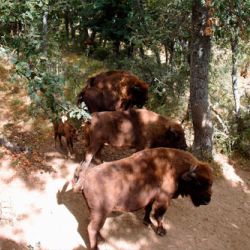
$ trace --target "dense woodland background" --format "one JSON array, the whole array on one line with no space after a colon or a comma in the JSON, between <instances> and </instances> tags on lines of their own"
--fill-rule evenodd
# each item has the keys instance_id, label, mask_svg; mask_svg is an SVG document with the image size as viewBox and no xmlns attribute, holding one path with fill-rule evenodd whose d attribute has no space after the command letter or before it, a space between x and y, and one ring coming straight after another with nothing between
<instances>
[{"instance_id":1,"label":"dense woodland background","mask_svg":"<svg viewBox=\"0 0 250 250\"><path fill-rule=\"evenodd\" d=\"M76 107L76 97L88 77L108 69L116 69L129 70L150 84L150 98L147 104L147 108L162 114L184 120L185 129L190 130L189 139L195 153L202 158L211 158L213 149L228 154L236 152L246 157L250 156L250 82L249 78L250 46L249 38L250 32L250 2L246 0L213 1L183 0L170 1L166 0L116 0L71 0L25 0L0 0L0 58L10 58L14 66L11 73L13 83L26 88L31 99L30 114L37 115L50 119L63 113L79 120L87 116L86 109Z\"/></svg>"}]
</instances>

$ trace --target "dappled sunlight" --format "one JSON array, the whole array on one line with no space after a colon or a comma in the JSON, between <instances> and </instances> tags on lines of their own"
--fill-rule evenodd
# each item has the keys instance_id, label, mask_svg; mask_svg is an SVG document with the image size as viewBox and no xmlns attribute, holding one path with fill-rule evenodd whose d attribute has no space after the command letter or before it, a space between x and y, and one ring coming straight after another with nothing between
<instances>
[{"instance_id":1,"label":"dappled sunlight","mask_svg":"<svg viewBox=\"0 0 250 250\"><path fill-rule=\"evenodd\" d=\"M108 249L113 250L118 250L116 249L123 250L131 250L129 249L138 250L144 250L148 243L147 242L148 239L144 238L141 238L139 239L134 243L127 242L127 240L120 238L122 239L113 238L115 237L110 237L108 241L108 243L100 244L100 250L104 250L108 248Z\"/></svg>"},{"instance_id":2,"label":"dappled sunlight","mask_svg":"<svg viewBox=\"0 0 250 250\"><path fill-rule=\"evenodd\" d=\"M246 188L245 183L243 179L238 175L237 174L234 167L230 164L229 165L228 160L224 155L218 154L217 153L214 157L214 160L220 165L222 174L226 180L227 179L233 185L231 186L235 186L235 187L239 185L243 186L244 190L247 191L247 186Z\"/></svg>"},{"instance_id":3,"label":"dappled sunlight","mask_svg":"<svg viewBox=\"0 0 250 250\"><path fill-rule=\"evenodd\" d=\"M1 175L0 177L1 181L6 182L10 182L14 174L14 170L10 167L12 161L9 157L5 155L2 159L1 157L0 168L1 166Z\"/></svg>"},{"instance_id":4,"label":"dappled sunlight","mask_svg":"<svg viewBox=\"0 0 250 250\"><path fill-rule=\"evenodd\" d=\"M100 242L100 249L108 249L113 250L117 249L122 250L131 250L129 249L138 250L152 249L152 244L157 244L161 239L161 237L157 236L151 227L148 227L143 224L143 219L144 211L143 209L133 213L125 213L107 218L104 226L101 231L102 235L106 240L105 244ZM167 224L163 224L168 231L171 227Z\"/></svg>"},{"instance_id":5,"label":"dappled sunlight","mask_svg":"<svg viewBox=\"0 0 250 250\"><path fill-rule=\"evenodd\" d=\"M55 171L56 172L52 173L52 177L55 179L61 178L65 180L70 179L73 177L73 174L77 166L79 166L79 163L77 162L72 161L71 159L59 158L53 157L55 158L51 158L51 160L46 163L51 166L52 166Z\"/></svg>"},{"instance_id":6,"label":"dappled sunlight","mask_svg":"<svg viewBox=\"0 0 250 250\"><path fill-rule=\"evenodd\" d=\"M0 193L0 200L2 207L0 224L1 226L1 234L7 238L20 242L26 242L33 247L39 246L43 249L87 249L85 248L81 235L77 232L78 222L65 207L57 205L57 192L61 189L67 178L70 179L76 165L76 163L63 159L52 159L49 164L55 165L56 172L50 173L32 172L32 178L38 178L40 183L44 183L42 189L37 189L37 184L35 181L33 189L29 187L22 177L17 176L14 169L10 167L12 160L5 155L1 160ZM64 174L61 173L61 167L65 168ZM82 195L80 201L82 203ZM78 248L76 246L82 246Z\"/></svg>"},{"instance_id":7,"label":"dappled sunlight","mask_svg":"<svg viewBox=\"0 0 250 250\"><path fill-rule=\"evenodd\" d=\"M43 130L35 129L34 124L29 123L30 126L25 127L25 131L14 124L10 127L10 133L15 126L16 133L9 138L17 138L20 142L27 143L34 146L31 154L18 153L14 153L4 148L0 148L1 157L0 166L1 173L0 178L0 223L1 231L0 248L10 243L13 245L16 241L19 248L23 245L32 249L74 249L85 250L86 247L83 239L78 231L78 222L66 208L57 204L57 193L62 187L66 180L70 180L77 164L74 159L70 159L53 147L55 143L51 140L51 144L48 143L51 132L44 127ZM82 202L82 195L80 201Z\"/></svg>"}]
</instances>

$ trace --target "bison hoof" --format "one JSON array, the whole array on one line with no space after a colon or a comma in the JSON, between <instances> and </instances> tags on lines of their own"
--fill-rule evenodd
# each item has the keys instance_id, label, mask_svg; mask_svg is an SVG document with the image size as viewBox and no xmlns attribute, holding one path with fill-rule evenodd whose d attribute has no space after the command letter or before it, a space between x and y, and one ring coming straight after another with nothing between
<instances>
[{"instance_id":1,"label":"bison hoof","mask_svg":"<svg viewBox=\"0 0 250 250\"><path fill-rule=\"evenodd\" d=\"M166 235L167 232L166 229L165 229L162 227L159 228L158 227L156 231L157 235L162 236Z\"/></svg>"},{"instance_id":2,"label":"bison hoof","mask_svg":"<svg viewBox=\"0 0 250 250\"><path fill-rule=\"evenodd\" d=\"M143 222L144 225L149 226L152 224L151 220L144 219Z\"/></svg>"}]
</instances>

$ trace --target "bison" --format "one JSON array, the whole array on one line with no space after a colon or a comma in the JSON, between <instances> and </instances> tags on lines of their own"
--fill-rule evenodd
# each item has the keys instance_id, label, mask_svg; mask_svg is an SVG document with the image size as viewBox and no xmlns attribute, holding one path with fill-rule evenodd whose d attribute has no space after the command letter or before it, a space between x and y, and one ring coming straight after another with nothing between
<instances>
[{"instance_id":1,"label":"bison","mask_svg":"<svg viewBox=\"0 0 250 250\"><path fill-rule=\"evenodd\" d=\"M97 88L93 87L89 88L85 87L78 96L78 104L80 104L84 102L88 109L89 113L104 111L125 110L124 105L126 105L124 101L122 101L118 94L114 94L110 95L110 91L108 90L101 90Z\"/></svg>"},{"instance_id":2,"label":"bison","mask_svg":"<svg viewBox=\"0 0 250 250\"><path fill-rule=\"evenodd\" d=\"M166 234L166 230L163 226L163 217L167 209L170 205L171 200L180 196L190 196L194 206L207 205L211 199L211 189L213 181L212 175L212 171L209 165L196 159L191 153L177 149L165 148L157 148L153 149L146 149L133 154L132 156L111 162L106 162L100 165L83 170L73 191L82 191L90 211L90 222L87 229L89 237L90 249L94 250L98 249L97 244L97 239L108 215L113 211L130 212L143 208L145 209L144 224L153 226L152 222L150 218L151 210L153 210L153 216L157 222L155 231L158 235L162 236Z\"/></svg>"},{"instance_id":3,"label":"bison","mask_svg":"<svg viewBox=\"0 0 250 250\"><path fill-rule=\"evenodd\" d=\"M84 166L89 166L90 163L93 157L100 152L105 143L107 143L113 147L128 148L134 148L138 151L146 148L165 147L184 149L187 147L184 131L181 125L175 121L164 117L154 112L144 109L131 109L126 111L115 111L111 112L107 111L93 113L91 121L86 123L86 133L85 137L88 141L88 145L85 158Z\"/></svg>"},{"instance_id":4,"label":"bison","mask_svg":"<svg viewBox=\"0 0 250 250\"><path fill-rule=\"evenodd\" d=\"M62 146L62 141L61 139L63 135L66 139L67 147L69 153L74 153L73 144L73 140L76 139L77 134L76 131L75 127L67 120L63 121L62 119L58 120L54 120L53 122L54 132L54 136L55 146L56 148L56 143L57 137L59 138L60 146L61 148Z\"/></svg>"},{"instance_id":5,"label":"bison","mask_svg":"<svg viewBox=\"0 0 250 250\"><path fill-rule=\"evenodd\" d=\"M90 113L102 111L106 111L125 110L129 109L135 106L142 107L146 102L148 98L148 84L141 80L137 77L129 72L123 71L108 71L99 74L95 76L88 79L86 85L78 95L77 100L78 105L84 101L89 110Z\"/></svg>"}]
</instances>

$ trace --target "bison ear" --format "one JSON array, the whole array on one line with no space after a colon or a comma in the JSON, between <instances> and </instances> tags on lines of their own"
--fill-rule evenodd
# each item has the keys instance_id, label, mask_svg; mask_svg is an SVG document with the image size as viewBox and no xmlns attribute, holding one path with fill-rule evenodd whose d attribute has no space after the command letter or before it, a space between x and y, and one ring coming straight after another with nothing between
<instances>
[{"instance_id":1,"label":"bison ear","mask_svg":"<svg viewBox=\"0 0 250 250\"><path fill-rule=\"evenodd\" d=\"M189 181L187 182L195 180L197 176L195 172L195 168L192 169L184 173L181 178L185 181Z\"/></svg>"},{"instance_id":2,"label":"bison ear","mask_svg":"<svg viewBox=\"0 0 250 250\"><path fill-rule=\"evenodd\" d=\"M137 93L141 92L140 91L140 87L136 85L133 85L131 88L132 92Z\"/></svg>"}]
</instances>

